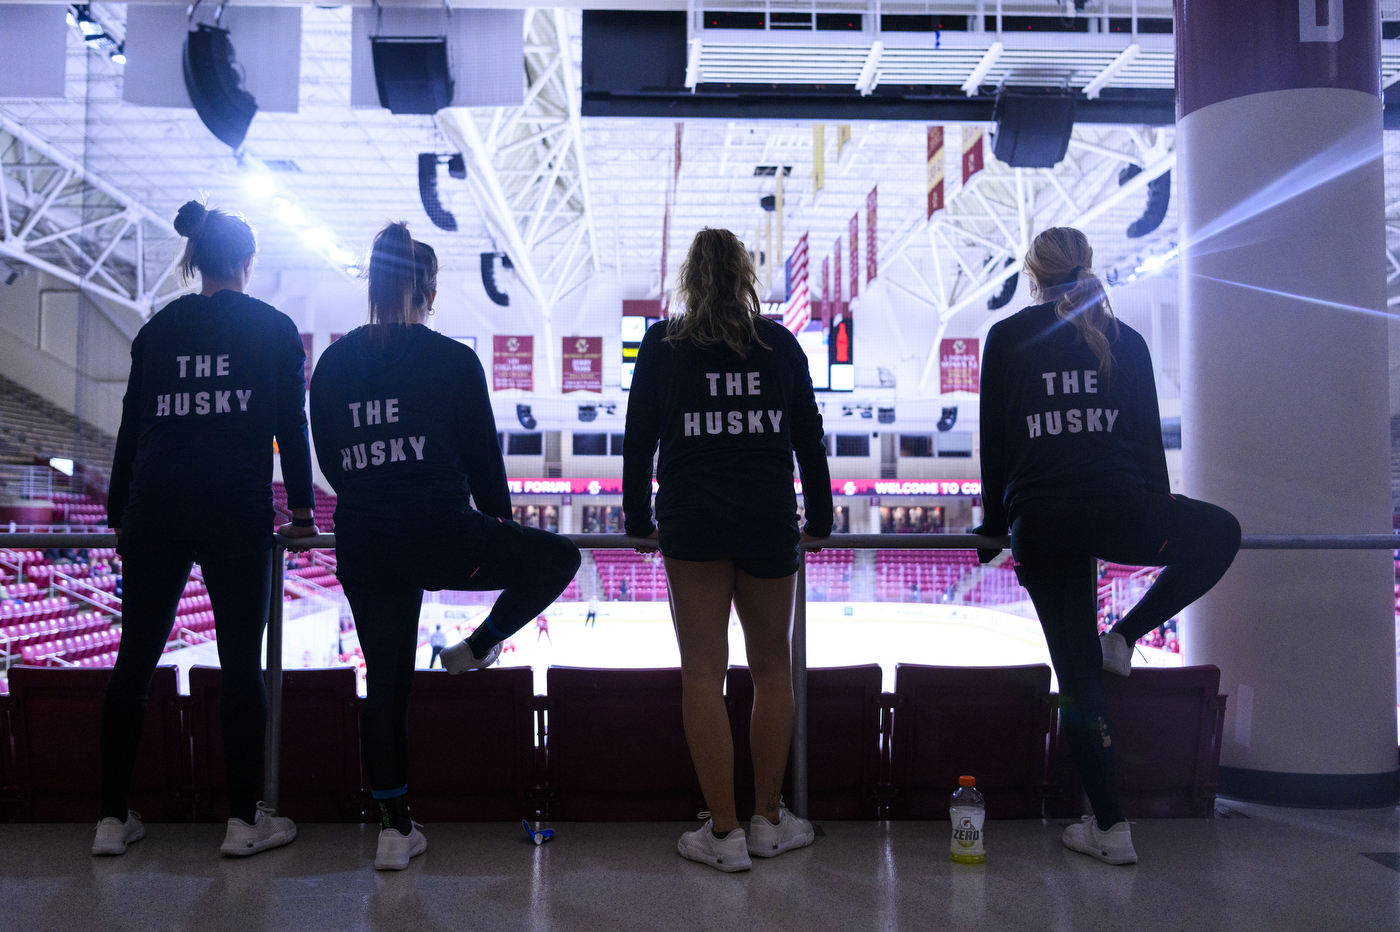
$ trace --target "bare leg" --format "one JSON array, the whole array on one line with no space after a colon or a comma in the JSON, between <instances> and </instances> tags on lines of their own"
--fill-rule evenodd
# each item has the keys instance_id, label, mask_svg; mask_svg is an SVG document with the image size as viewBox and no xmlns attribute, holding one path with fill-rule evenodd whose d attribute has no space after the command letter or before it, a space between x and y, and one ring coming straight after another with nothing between
<instances>
[{"instance_id":1,"label":"bare leg","mask_svg":"<svg viewBox=\"0 0 1400 932\"><path fill-rule=\"evenodd\" d=\"M722 834L738 827L733 787L733 744L723 690L728 664L728 619L735 586L735 570L731 561L686 561L665 558L671 609L680 651L683 688L683 720L687 740L713 824L713 831Z\"/></svg>"},{"instance_id":2,"label":"bare leg","mask_svg":"<svg viewBox=\"0 0 1400 932\"><path fill-rule=\"evenodd\" d=\"M755 781L755 810L776 824L779 818L780 794L790 750L794 712L790 649L791 627L796 575L775 579L758 579L736 569L734 602L745 634L746 651L755 689L750 735Z\"/></svg>"}]
</instances>

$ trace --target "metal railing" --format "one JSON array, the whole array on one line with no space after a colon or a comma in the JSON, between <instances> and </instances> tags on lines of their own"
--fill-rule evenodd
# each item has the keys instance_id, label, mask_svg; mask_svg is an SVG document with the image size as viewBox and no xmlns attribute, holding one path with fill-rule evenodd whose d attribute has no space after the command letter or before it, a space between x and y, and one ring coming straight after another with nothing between
<instances>
[{"instance_id":1,"label":"metal railing","mask_svg":"<svg viewBox=\"0 0 1400 932\"><path fill-rule=\"evenodd\" d=\"M792 659L795 708L792 744L793 812L805 817L808 809L808 741L806 560L799 561L792 634ZM265 745L264 793L267 804L275 809L279 803L282 688L283 587L275 585L270 604L267 638L266 677L268 696L268 720ZM992 538L969 534L841 534L807 546L807 550L833 549L922 550L1006 550L1010 545L1007 537ZM1245 535L1240 549L1261 550L1400 550L1400 534L1366 535ZM10 549L38 549L48 547L116 546L116 535L7 534L0 532L0 546ZM657 542L608 533L563 534L582 550L654 548ZM335 549L335 535L325 534L296 540L297 549ZM285 577L285 548L283 540L274 536L274 565L283 568L277 575Z\"/></svg>"}]
</instances>

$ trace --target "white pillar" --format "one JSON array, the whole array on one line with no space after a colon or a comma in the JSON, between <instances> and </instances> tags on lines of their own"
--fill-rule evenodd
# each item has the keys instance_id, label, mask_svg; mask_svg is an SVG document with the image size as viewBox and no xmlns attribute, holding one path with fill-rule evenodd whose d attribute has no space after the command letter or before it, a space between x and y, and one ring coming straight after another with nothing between
<instances>
[{"instance_id":1,"label":"white pillar","mask_svg":"<svg viewBox=\"0 0 1400 932\"><path fill-rule=\"evenodd\" d=\"M1384 273L1382 110L1379 83L1379 12L1376 0L1260 5L1244 0L1184 0L1176 5L1179 183L1183 249L1181 262L1183 467L1186 494L1225 506L1239 518L1245 534L1376 534L1390 531L1387 326ZM1229 699L1221 759L1221 794L1289 805L1390 804L1397 796L1395 656L1392 556L1386 551L1245 552L1215 589L1185 614L1182 641L1186 664L1216 663Z\"/></svg>"}]
</instances>

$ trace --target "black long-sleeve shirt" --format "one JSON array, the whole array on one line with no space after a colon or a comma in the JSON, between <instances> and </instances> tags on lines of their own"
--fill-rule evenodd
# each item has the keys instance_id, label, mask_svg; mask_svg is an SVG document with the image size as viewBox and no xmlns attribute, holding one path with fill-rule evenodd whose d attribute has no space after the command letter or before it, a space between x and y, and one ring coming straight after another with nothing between
<instances>
[{"instance_id":1,"label":"black long-sleeve shirt","mask_svg":"<svg viewBox=\"0 0 1400 932\"><path fill-rule=\"evenodd\" d=\"M807 533L816 538L831 534L834 512L821 416L815 400L806 356L790 331L775 322L759 318L756 332L768 349L755 345L745 360L722 343L703 349L687 341L676 346L664 341L665 324L650 327L640 347L628 406L624 447L623 505L627 534L645 538L654 529L651 512L652 457L660 441L656 518L720 515L743 524L768 519L795 521L796 507L792 466L795 453L803 482Z\"/></svg>"},{"instance_id":2,"label":"black long-sleeve shirt","mask_svg":"<svg viewBox=\"0 0 1400 932\"><path fill-rule=\"evenodd\" d=\"M383 332L377 327L359 327L327 348L319 359L311 383L311 430L321 469L339 496L335 522L369 529L408 532L435 524L443 513L468 509L470 498L485 515L510 520L512 513L505 471L482 365L473 349L418 324Z\"/></svg>"},{"instance_id":3,"label":"black long-sleeve shirt","mask_svg":"<svg viewBox=\"0 0 1400 932\"><path fill-rule=\"evenodd\" d=\"M153 531L171 538L269 536L274 518L272 487L274 437L280 452L283 478L290 508L313 508L310 456L306 430L304 352L296 325L283 312L244 294L224 289L212 296L186 295L170 303L143 326L131 344L132 363L113 463L108 503L108 525L142 537Z\"/></svg>"},{"instance_id":4,"label":"black long-sleeve shirt","mask_svg":"<svg viewBox=\"0 0 1400 932\"><path fill-rule=\"evenodd\" d=\"M1117 336L1111 343L1115 366L1111 380L1100 378L1096 357L1071 324L1058 318L1051 303L1029 307L993 326L988 335L981 369L980 424L984 519L980 532L993 536L1007 533L1009 509L1018 502L1041 497L1088 497L1148 493L1170 494L1152 361L1145 341L1135 330L1119 321Z\"/></svg>"}]
</instances>

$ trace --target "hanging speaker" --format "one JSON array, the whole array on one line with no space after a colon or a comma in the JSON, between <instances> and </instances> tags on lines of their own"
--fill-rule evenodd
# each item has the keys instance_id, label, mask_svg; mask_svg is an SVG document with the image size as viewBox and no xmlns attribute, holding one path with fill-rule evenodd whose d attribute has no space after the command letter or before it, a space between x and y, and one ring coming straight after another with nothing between
<instances>
[{"instance_id":1,"label":"hanging speaker","mask_svg":"<svg viewBox=\"0 0 1400 932\"><path fill-rule=\"evenodd\" d=\"M453 232L458 231L458 225L454 215L441 204L438 193L437 182L438 156L434 153L419 153L418 158L418 181L421 201L425 211L433 224L442 230Z\"/></svg>"},{"instance_id":2,"label":"hanging speaker","mask_svg":"<svg viewBox=\"0 0 1400 932\"><path fill-rule=\"evenodd\" d=\"M235 61L235 53L227 30L201 23L186 35L183 53L183 74L190 100L204 125L220 140L236 149L242 145L250 124L258 109L257 101L243 87L243 78Z\"/></svg>"},{"instance_id":3,"label":"hanging speaker","mask_svg":"<svg viewBox=\"0 0 1400 932\"><path fill-rule=\"evenodd\" d=\"M375 77L381 106L396 114L433 115L453 101L454 84L449 67L447 37L372 37L371 42Z\"/></svg>"},{"instance_id":4,"label":"hanging speaker","mask_svg":"<svg viewBox=\"0 0 1400 932\"><path fill-rule=\"evenodd\" d=\"M1169 206L1171 187L1171 172L1167 171L1147 184L1147 201L1144 213L1140 218L1129 225L1126 231L1127 238L1140 238L1156 230L1164 220Z\"/></svg>"},{"instance_id":5,"label":"hanging speaker","mask_svg":"<svg viewBox=\"0 0 1400 932\"><path fill-rule=\"evenodd\" d=\"M1077 98L1073 95L1058 93L1031 93L1002 91L996 98L993 114L992 150L996 158L1011 167L1034 168L1050 168L1059 163L1065 156L1075 120Z\"/></svg>"},{"instance_id":6,"label":"hanging speaker","mask_svg":"<svg viewBox=\"0 0 1400 932\"><path fill-rule=\"evenodd\" d=\"M498 289L495 279L495 259L500 255L506 267L510 267L504 253L484 252L479 255L483 287L491 301L499 306L509 306L509 296Z\"/></svg>"}]
</instances>

